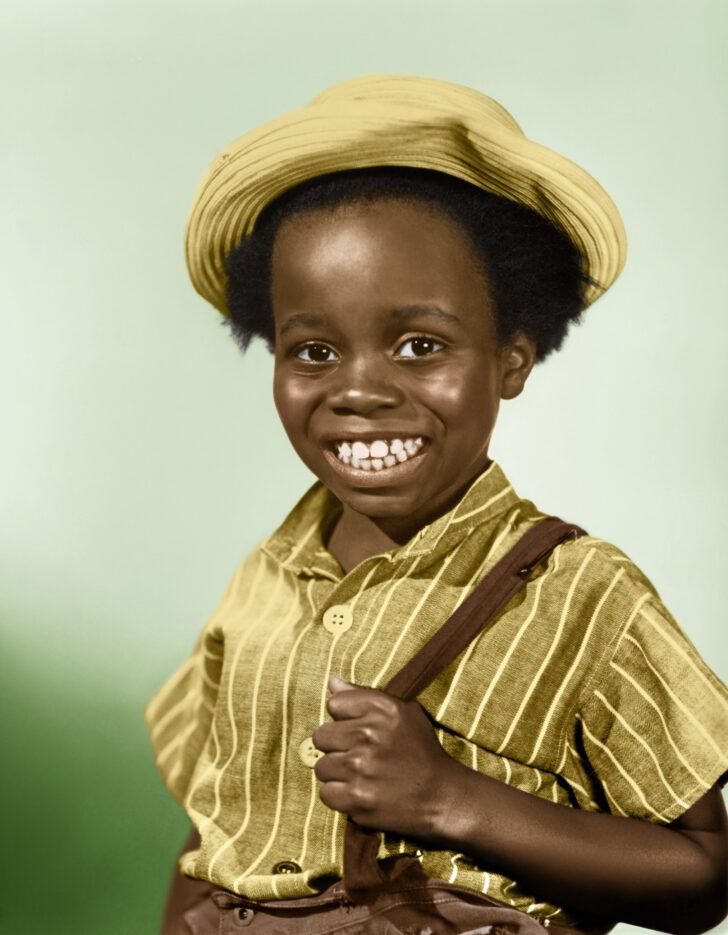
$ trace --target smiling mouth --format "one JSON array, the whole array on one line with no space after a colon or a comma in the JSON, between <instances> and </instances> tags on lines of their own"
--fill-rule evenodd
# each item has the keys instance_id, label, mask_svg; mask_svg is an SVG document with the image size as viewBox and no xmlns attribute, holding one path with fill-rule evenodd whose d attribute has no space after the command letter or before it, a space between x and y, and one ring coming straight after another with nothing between
<instances>
[{"instance_id":1,"label":"smiling mouth","mask_svg":"<svg viewBox=\"0 0 728 935\"><path fill-rule=\"evenodd\" d=\"M339 473L367 484L376 484L392 478L404 477L416 469L428 449L428 441L420 436L398 438L387 441L380 439L369 443L343 440L335 442L324 449L326 457Z\"/></svg>"},{"instance_id":2,"label":"smiling mouth","mask_svg":"<svg viewBox=\"0 0 728 935\"><path fill-rule=\"evenodd\" d=\"M388 441L380 439L367 443L360 440L352 441L343 440L333 443L333 449L334 453L340 462L353 468L359 468L366 471L380 471L405 462L417 454L424 444L422 436L412 437L394 438Z\"/></svg>"}]
</instances>

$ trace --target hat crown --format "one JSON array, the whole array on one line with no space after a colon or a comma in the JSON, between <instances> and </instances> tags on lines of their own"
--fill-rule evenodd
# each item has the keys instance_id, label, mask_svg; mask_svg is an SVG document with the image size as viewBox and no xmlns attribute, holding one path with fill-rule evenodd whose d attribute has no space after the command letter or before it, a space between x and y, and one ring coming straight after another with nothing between
<instances>
[{"instance_id":1,"label":"hat crown","mask_svg":"<svg viewBox=\"0 0 728 935\"><path fill-rule=\"evenodd\" d=\"M484 119L505 129L523 135L522 129L509 112L496 101L473 88L439 79L409 75L393 75L376 74L357 77L335 84L316 95L311 101L311 105L359 102L378 105L382 104L403 107L424 108L456 116L460 120L471 118L481 124Z\"/></svg>"}]
</instances>

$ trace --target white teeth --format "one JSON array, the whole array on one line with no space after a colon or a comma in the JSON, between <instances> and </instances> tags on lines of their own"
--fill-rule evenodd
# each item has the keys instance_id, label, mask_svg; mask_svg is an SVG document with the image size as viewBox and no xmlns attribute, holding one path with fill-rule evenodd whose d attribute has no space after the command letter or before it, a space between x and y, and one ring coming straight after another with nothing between
<instances>
[{"instance_id":1,"label":"white teeth","mask_svg":"<svg viewBox=\"0 0 728 935\"><path fill-rule=\"evenodd\" d=\"M335 444L338 460L355 468L378 471L388 468L405 461L420 450L424 443L422 436L403 439L399 438L392 439L389 443L382 439L377 439L368 444L359 440L351 442L342 441Z\"/></svg>"}]
</instances>

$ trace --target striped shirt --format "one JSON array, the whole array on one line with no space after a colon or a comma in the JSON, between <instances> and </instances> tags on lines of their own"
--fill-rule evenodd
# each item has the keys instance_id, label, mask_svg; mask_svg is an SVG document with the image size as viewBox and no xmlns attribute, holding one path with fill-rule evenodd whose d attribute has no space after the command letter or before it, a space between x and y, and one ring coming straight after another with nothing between
<instances>
[{"instance_id":1,"label":"striped shirt","mask_svg":"<svg viewBox=\"0 0 728 935\"><path fill-rule=\"evenodd\" d=\"M319 480L312 485L280 526L243 561L197 641L192 654L149 703L145 715L162 778L200 831L201 847L180 857L182 872L255 899L295 898L319 892L342 875L345 817L320 801L311 733L330 718L325 706L330 673L359 685L380 688L420 649L516 540L545 514L517 495L495 461L473 481L457 505L400 546L366 559L346 574L323 543L342 505ZM728 693L663 605L651 583L623 552L601 539L588 536L559 545L486 633L479 635L417 698L434 722L438 740L449 755L480 772L561 805L668 824L690 807L728 770ZM541 920L597 933L610 927L544 901L493 867L451 850L422 851L409 839L381 832L379 856L415 853L430 876L487 894Z\"/></svg>"}]
</instances>

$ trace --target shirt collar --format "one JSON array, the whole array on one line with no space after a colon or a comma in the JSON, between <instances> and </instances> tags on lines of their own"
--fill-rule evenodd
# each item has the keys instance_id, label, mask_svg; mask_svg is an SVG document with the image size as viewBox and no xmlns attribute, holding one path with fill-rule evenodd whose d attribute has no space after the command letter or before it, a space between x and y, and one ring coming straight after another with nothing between
<instances>
[{"instance_id":1,"label":"shirt collar","mask_svg":"<svg viewBox=\"0 0 728 935\"><path fill-rule=\"evenodd\" d=\"M338 582L342 577L342 567L324 545L331 527L341 511L341 503L322 482L317 480L304 494L276 530L259 546L264 552L298 575L326 577ZM422 528L407 542L379 555L394 561L411 556L433 553L433 559L445 554L474 528L492 520L512 507L520 499L499 465L493 460L488 467L474 479L457 504L450 510Z\"/></svg>"}]
</instances>

